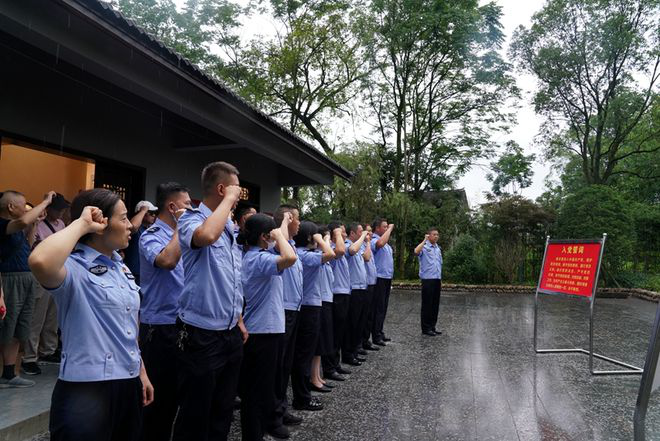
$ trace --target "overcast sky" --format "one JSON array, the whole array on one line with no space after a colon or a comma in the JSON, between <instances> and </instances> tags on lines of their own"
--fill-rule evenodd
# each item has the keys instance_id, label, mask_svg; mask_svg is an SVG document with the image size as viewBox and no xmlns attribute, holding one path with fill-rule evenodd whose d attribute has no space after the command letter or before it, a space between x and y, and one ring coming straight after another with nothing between
<instances>
[{"instance_id":1,"label":"overcast sky","mask_svg":"<svg viewBox=\"0 0 660 441\"><path fill-rule=\"evenodd\" d=\"M531 104L532 94L537 86L533 76L515 73L518 85L522 92L522 100L519 104L520 108L517 113L517 124L510 133L499 136L496 140L500 145L510 139L514 140L525 149L526 154L534 153L538 157L533 167L534 173L532 186L522 191L524 196L534 199L544 192L544 181L550 170L549 166L538 161L543 156L539 146L534 146L534 138L538 132L541 122L541 118L537 117ZM512 34L519 25L529 26L533 14L543 7L544 0L496 0L503 7L502 23L506 37L505 52L509 45ZM460 180L458 186L466 189L469 202L473 207L485 200L483 192L490 190L490 183L486 180L487 168L476 166L467 175Z\"/></svg>"},{"instance_id":2,"label":"overcast sky","mask_svg":"<svg viewBox=\"0 0 660 441\"><path fill-rule=\"evenodd\" d=\"M534 173L532 186L522 191L523 196L533 199L540 195L544 190L544 181L550 170L549 166L540 162L542 154L540 147L534 145L534 138L538 132L541 121L535 114L531 102L531 95L535 89L535 81L532 76L515 73L518 85L522 92L522 100L519 104L517 124L510 133L499 135L493 140L497 143L502 145L509 140L514 140L525 150L526 154L535 153L537 158L533 168ZM505 57L514 30L520 25L529 26L532 15L542 7L544 0L495 0L503 9L502 23L506 37L505 45L502 52ZM473 207L485 201L484 192L490 190L490 184L486 178L489 161L483 161L478 164L457 183L457 188L465 188L471 206ZM244 20L240 35L246 41L257 35L274 35L276 26L268 17L261 15L252 15ZM354 125L348 122L333 128L334 133L330 135L331 142L349 142L355 139L364 140L368 138L368 127L363 123L358 122ZM249 0L233 0L242 5L247 5ZM184 0L175 0L176 4L180 6L184 5ZM481 0L482 5L487 1Z\"/></svg>"}]
</instances>

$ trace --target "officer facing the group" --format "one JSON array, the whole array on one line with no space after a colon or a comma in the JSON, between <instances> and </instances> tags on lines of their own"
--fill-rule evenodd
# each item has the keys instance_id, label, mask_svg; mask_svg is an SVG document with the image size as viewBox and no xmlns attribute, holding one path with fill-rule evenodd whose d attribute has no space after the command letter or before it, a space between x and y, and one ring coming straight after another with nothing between
<instances>
[{"instance_id":1,"label":"officer facing the group","mask_svg":"<svg viewBox=\"0 0 660 441\"><path fill-rule=\"evenodd\" d=\"M178 235L176 230L177 220L192 203L187 188L178 183L169 182L158 185L156 195L158 214L154 224L141 235L139 242L139 252L141 279L141 291L143 295L140 311L140 345L149 377L158 392L158 399L144 411L142 440L169 440L177 408L177 373L175 360L177 355L176 336L177 338L176 322L178 303L184 285L184 272Z\"/></svg>"},{"instance_id":2,"label":"officer facing the group","mask_svg":"<svg viewBox=\"0 0 660 441\"><path fill-rule=\"evenodd\" d=\"M233 165L223 162L214 162L203 168L201 181L204 198L198 209L187 210L179 219L177 227L185 274L183 291L179 300L177 344L179 348L179 410L174 429L174 440L225 440L228 435L239 378L244 342L248 337L241 316L243 301L238 284L240 280L239 269L235 263L235 248L234 225L230 218L231 211L235 208L240 194L238 171Z\"/></svg>"},{"instance_id":3,"label":"officer facing the group","mask_svg":"<svg viewBox=\"0 0 660 441\"><path fill-rule=\"evenodd\" d=\"M421 329L423 334L429 336L435 336L442 333L436 329L439 309L441 288L442 257L442 253L438 243L439 233L437 228L429 229L422 242L418 244L414 251L418 257L420 266L419 274L422 284Z\"/></svg>"},{"instance_id":4,"label":"officer facing the group","mask_svg":"<svg viewBox=\"0 0 660 441\"><path fill-rule=\"evenodd\" d=\"M117 194L105 189L93 189L81 193L72 201L71 214L74 221L67 227L45 239L32 253L29 259L30 268L39 282L50 291L57 305L63 347L59 377L52 395L49 430L53 441L77 441L100 440L117 441L135 440L139 437L142 407L153 402L154 391L140 357L137 339L138 333L139 288L134 281L134 276L124 264L116 250L125 248L128 244L131 226L124 203Z\"/></svg>"}]
</instances>

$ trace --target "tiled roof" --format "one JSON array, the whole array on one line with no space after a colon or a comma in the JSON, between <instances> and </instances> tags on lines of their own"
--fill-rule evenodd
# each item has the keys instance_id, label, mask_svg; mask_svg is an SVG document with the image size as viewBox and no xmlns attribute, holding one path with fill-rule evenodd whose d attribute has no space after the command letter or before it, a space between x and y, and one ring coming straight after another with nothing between
<instances>
[{"instance_id":1,"label":"tiled roof","mask_svg":"<svg viewBox=\"0 0 660 441\"><path fill-rule=\"evenodd\" d=\"M108 3L101 0L69 0L93 12L95 16L110 24L115 28L120 30L145 47L178 69L194 77L213 89L225 98L233 102L258 118L263 123L285 135L298 148L305 151L331 169L336 175L348 180L353 174L299 136L295 134L268 115L247 101L218 79L209 75L185 58L164 44L133 21L111 7Z\"/></svg>"}]
</instances>

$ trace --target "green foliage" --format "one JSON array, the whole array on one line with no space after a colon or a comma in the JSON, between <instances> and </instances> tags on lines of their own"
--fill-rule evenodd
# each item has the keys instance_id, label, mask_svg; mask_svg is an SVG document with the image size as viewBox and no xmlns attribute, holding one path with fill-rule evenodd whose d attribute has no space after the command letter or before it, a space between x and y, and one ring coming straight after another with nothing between
<instances>
[{"instance_id":1,"label":"green foliage","mask_svg":"<svg viewBox=\"0 0 660 441\"><path fill-rule=\"evenodd\" d=\"M489 262L489 275L491 280L512 283L517 280L521 282L536 277L542 256L545 238L549 233L555 218L555 213L551 210L521 196L515 196L505 195L497 200L482 205L480 215L480 235L487 248L487 252L492 257Z\"/></svg>"},{"instance_id":2,"label":"green foliage","mask_svg":"<svg viewBox=\"0 0 660 441\"><path fill-rule=\"evenodd\" d=\"M635 234L633 227L633 220L627 202L616 192L610 187L598 185L591 185L580 190L566 198L559 214L557 222L557 237L562 238L600 238L604 232L608 234L605 249L603 264L605 280L612 281L616 274L623 269L626 262L631 260Z\"/></svg>"},{"instance_id":3,"label":"green foliage","mask_svg":"<svg viewBox=\"0 0 660 441\"><path fill-rule=\"evenodd\" d=\"M511 52L522 70L535 75L540 86L534 98L535 110L546 117L544 128L548 157L563 158L568 154L575 155L581 159L581 170L587 184L608 184L617 173L625 172L623 161L633 155L647 156L659 151L657 146L658 128L654 128L655 137L635 136L635 128L647 118L651 109L658 104L659 98L656 91L660 64L660 3L656 0L549 0L540 11L533 15L531 28L520 27L514 35Z\"/></svg>"},{"instance_id":4,"label":"green foliage","mask_svg":"<svg viewBox=\"0 0 660 441\"><path fill-rule=\"evenodd\" d=\"M533 177L532 164L536 155L524 155L521 147L514 141L509 141L505 151L496 162L491 163L492 174L488 174L487 178L492 184L492 190L495 195L500 196L505 193L513 194L517 194L523 189L529 187L532 183L532 175ZM509 186L512 191L507 191Z\"/></svg>"},{"instance_id":5,"label":"green foliage","mask_svg":"<svg viewBox=\"0 0 660 441\"><path fill-rule=\"evenodd\" d=\"M487 270L484 261L483 251L475 237L469 234L462 234L457 240L453 247L443 254L443 278L452 282L461 283L461 282L477 284L478 283L483 283L487 281Z\"/></svg>"},{"instance_id":6,"label":"green foliage","mask_svg":"<svg viewBox=\"0 0 660 441\"><path fill-rule=\"evenodd\" d=\"M411 191L417 196L426 191L447 189L449 183L466 171L475 159L488 155L491 149L492 132L506 127L510 115L502 112L501 102L517 93L514 80L508 73L509 67L496 52L503 39L500 21L501 9L492 2L479 7L477 0L454 2L435 0L372 0L365 35L366 54L373 72L369 83L365 84L366 98L376 117L377 125L375 129L381 159L387 166L389 180L383 189L395 191Z\"/></svg>"}]
</instances>

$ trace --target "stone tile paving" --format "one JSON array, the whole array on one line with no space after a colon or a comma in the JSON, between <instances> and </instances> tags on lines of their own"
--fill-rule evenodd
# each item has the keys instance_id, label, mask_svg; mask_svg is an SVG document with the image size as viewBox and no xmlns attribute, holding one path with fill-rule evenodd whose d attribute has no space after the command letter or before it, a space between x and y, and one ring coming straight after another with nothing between
<instances>
[{"instance_id":1,"label":"stone tile paving","mask_svg":"<svg viewBox=\"0 0 660 441\"><path fill-rule=\"evenodd\" d=\"M444 335L436 337L421 336L419 325L419 291L399 291L392 294L386 332L393 340L386 349L370 354L364 366L354 368L349 380L321 398L327 408L322 412L304 413L303 425L292 429L291 440L329 441L340 440L562 440L632 440L632 419L641 376L594 377L588 371L588 357L580 354L534 354L532 341L533 319L533 297L519 294L485 295L461 293L442 294L440 328ZM596 351L638 366L643 365L656 305L642 300L632 299L597 299L594 342ZM583 299L543 296L539 324L539 347L588 347L588 303ZM647 420L647 440L660 440L660 393L652 397ZM241 440L237 422L233 425L230 440ZM598 362L596 367L611 369L611 365ZM48 440L43 434L38 440Z\"/></svg>"}]
</instances>

